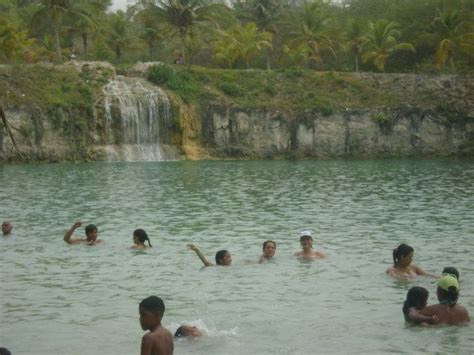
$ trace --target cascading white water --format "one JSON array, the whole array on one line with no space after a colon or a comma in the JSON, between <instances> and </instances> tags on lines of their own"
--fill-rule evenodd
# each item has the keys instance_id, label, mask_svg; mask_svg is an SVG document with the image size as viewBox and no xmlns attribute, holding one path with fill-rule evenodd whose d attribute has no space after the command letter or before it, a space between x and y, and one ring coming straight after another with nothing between
<instances>
[{"instance_id":1,"label":"cascading white water","mask_svg":"<svg viewBox=\"0 0 474 355\"><path fill-rule=\"evenodd\" d=\"M160 125L168 125L170 118L170 102L166 94L158 87L152 85L145 80L138 78L129 78L118 76L103 87L104 99L104 127L106 144L104 148L108 160L143 161L172 160L177 158L165 153L160 141Z\"/></svg>"}]
</instances>

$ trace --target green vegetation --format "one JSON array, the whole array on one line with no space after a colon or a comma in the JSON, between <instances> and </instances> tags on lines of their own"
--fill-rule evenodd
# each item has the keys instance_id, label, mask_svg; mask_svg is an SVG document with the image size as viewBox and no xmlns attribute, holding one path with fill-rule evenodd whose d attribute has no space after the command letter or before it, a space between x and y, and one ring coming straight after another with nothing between
<instances>
[{"instance_id":1,"label":"green vegetation","mask_svg":"<svg viewBox=\"0 0 474 355\"><path fill-rule=\"evenodd\" d=\"M63 62L73 58L79 60L106 60L118 65L157 60L171 64L177 59L183 63L213 68L297 70L303 68L317 71L427 73L474 73L474 2L463 0L346 0L342 1L318 0L136 0L126 11L108 12L112 0L34 0L30 1L0 0L0 64L13 64L47 62ZM237 92L224 84L228 93Z\"/></svg>"}]
</instances>

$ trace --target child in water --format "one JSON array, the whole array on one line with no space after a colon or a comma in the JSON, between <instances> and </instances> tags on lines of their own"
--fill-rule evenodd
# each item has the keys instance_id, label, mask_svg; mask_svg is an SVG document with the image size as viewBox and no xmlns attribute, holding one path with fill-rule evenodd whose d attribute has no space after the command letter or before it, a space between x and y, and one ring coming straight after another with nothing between
<instances>
[{"instance_id":1,"label":"child in water","mask_svg":"<svg viewBox=\"0 0 474 355\"><path fill-rule=\"evenodd\" d=\"M149 332L142 337L141 348L141 355L172 355L174 348L173 336L168 330L161 325L161 321L165 310L165 305L161 298L154 296L150 296L139 303L140 324L143 330L149 330Z\"/></svg>"},{"instance_id":2,"label":"child in water","mask_svg":"<svg viewBox=\"0 0 474 355\"><path fill-rule=\"evenodd\" d=\"M456 268L452 267L445 267L442 272L442 275L446 275L446 274L454 276L459 282L459 272Z\"/></svg>"},{"instance_id":3,"label":"child in water","mask_svg":"<svg viewBox=\"0 0 474 355\"><path fill-rule=\"evenodd\" d=\"M145 241L147 241L149 247L152 247L150 240L146 232L142 229L136 229L133 233L133 239L134 245L130 248L137 249L142 249L146 248Z\"/></svg>"},{"instance_id":4,"label":"child in water","mask_svg":"<svg viewBox=\"0 0 474 355\"><path fill-rule=\"evenodd\" d=\"M414 286L408 291L407 296L403 306L403 312L406 322L425 325L438 323L439 320L437 316L424 316L418 313L426 307L429 293L425 288Z\"/></svg>"}]
</instances>

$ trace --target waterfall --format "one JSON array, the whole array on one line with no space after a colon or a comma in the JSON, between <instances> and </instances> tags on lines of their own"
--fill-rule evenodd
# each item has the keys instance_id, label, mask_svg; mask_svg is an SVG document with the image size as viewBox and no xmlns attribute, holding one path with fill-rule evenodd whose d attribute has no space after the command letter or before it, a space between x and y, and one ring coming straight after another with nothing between
<instances>
[{"instance_id":1,"label":"waterfall","mask_svg":"<svg viewBox=\"0 0 474 355\"><path fill-rule=\"evenodd\" d=\"M160 143L160 128L167 127L170 122L170 102L166 94L158 87L152 85L142 78L130 78L118 76L103 87L104 101L104 112L103 127L105 135L104 149L107 160L144 161L171 160L178 159L178 155L170 146L166 146Z\"/></svg>"}]
</instances>

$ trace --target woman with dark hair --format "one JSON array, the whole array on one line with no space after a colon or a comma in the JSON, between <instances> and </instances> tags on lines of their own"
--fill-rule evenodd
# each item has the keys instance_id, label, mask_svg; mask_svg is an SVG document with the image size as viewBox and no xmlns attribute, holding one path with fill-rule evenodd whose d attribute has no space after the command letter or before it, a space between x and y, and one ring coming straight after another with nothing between
<instances>
[{"instance_id":1,"label":"woman with dark hair","mask_svg":"<svg viewBox=\"0 0 474 355\"><path fill-rule=\"evenodd\" d=\"M427 276L436 277L435 275L428 273L421 268L414 264L412 264L414 249L410 246L406 244L401 244L393 250L393 255L394 265L386 270L386 273L395 278L403 280L408 280L412 279L418 275L423 275Z\"/></svg>"},{"instance_id":2,"label":"woman with dark hair","mask_svg":"<svg viewBox=\"0 0 474 355\"><path fill-rule=\"evenodd\" d=\"M187 247L192 250L195 251L198 256L205 266L230 266L232 262L232 258L230 253L226 250L220 250L216 253L215 258L216 264L214 264L207 259L198 248L193 244L188 244Z\"/></svg>"},{"instance_id":3,"label":"woman with dark hair","mask_svg":"<svg viewBox=\"0 0 474 355\"><path fill-rule=\"evenodd\" d=\"M423 309L419 314L426 316L437 316L439 320L439 323L454 325L462 324L471 321L467 309L457 303L459 296L459 283L455 276L449 275L444 275L438 280L437 297L439 301L439 304L429 306Z\"/></svg>"},{"instance_id":4,"label":"woman with dark hair","mask_svg":"<svg viewBox=\"0 0 474 355\"><path fill-rule=\"evenodd\" d=\"M130 248L137 249L142 249L146 248L145 241L147 241L149 247L152 247L150 240L146 232L142 229L136 229L133 233L133 239L134 245Z\"/></svg>"}]
</instances>

